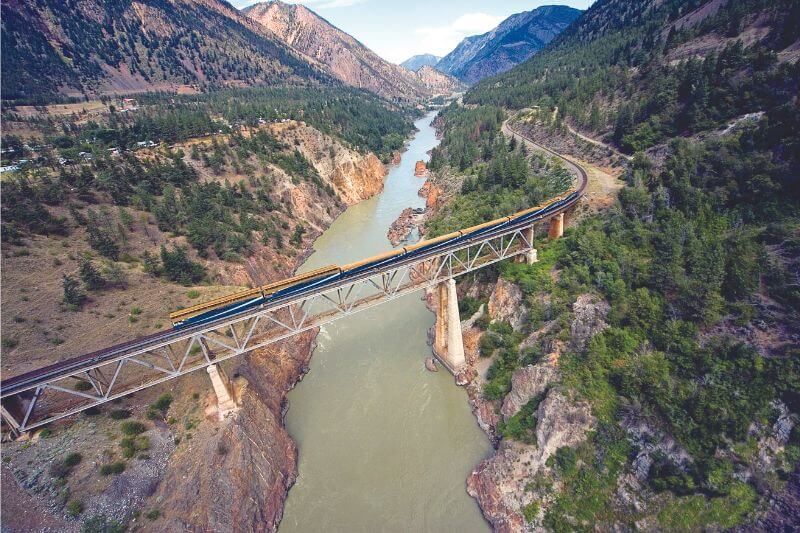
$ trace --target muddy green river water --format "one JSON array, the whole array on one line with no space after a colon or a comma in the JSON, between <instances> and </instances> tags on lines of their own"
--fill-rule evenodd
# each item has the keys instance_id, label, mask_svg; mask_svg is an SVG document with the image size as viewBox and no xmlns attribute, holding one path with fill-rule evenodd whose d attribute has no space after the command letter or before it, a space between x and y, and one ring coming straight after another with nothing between
<instances>
[{"instance_id":1,"label":"muddy green river water","mask_svg":"<svg viewBox=\"0 0 800 533\"><path fill-rule=\"evenodd\" d=\"M471 469L490 452L491 446L470 412L465 391L455 385L453 377L443 369L436 373L425 371L424 360L430 353L426 333L435 321L418 292L334 322L321 330L308 374L290 394L286 425L299 447L299 478L289 493L279 532L358 532L365 531L430 532L454 531L461 533L490 530L473 499L466 494L465 481ZM344 264L391 248L386 235L389 226L405 207L423 207L425 201L416 194L424 179L414 176L415 161L429 158L426 153L438 143L431 125L433 113L416 122L418 131L398 165L391 167L382 194L347 209L314 244L314 252L302 267L303 271L329 264Z\"/></svg>"}]
</instances>

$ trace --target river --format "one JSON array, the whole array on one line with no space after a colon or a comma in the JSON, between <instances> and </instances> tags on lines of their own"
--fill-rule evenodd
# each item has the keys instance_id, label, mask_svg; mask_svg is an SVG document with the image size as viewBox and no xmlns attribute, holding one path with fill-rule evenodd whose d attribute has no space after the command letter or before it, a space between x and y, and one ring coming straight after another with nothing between
<instances>
[{"instance_id":1,"label":"river","mask_svg":"<svg viewBox=\"0 0 800 533\"><path fill-rule=\"evenodd\" d=\"M424 369L424 359L431 354L426 335L435 317L426 307L419 292L323 326L306 377L288 396L287 429L299 447L299 476L287 499L280 533L331 531L351 532L364 531L457 531L461 533L490 530L475 502L466 494L465 481L471 469L487 456L492 447L471 413L465 392L443 368L435 374ZM414 176L415 161L430 159L426 152L438 144L431 122L435 112L415 122L418 130L398 165L391 167L382 194L348 208L315 243L314 252L301 268L301 272L329 264L343 264L390 249L386 231L405 207L424 207L424 199L416 195L424 180Z\"/></svg>"}]
</instances>

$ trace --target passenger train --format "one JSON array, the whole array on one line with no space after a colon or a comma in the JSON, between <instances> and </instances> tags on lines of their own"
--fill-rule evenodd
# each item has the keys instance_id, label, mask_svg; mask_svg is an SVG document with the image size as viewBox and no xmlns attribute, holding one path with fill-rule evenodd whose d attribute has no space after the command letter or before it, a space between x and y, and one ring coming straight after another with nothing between
<instances>
[{"instance_id":1,"label":"passenger train","mask_svg":"<svg viewBox=\"0 0 800 533\"><path fill-rule=\"evenodd\" d=\"M330 283L350 278L368 270L389 265L394 262L451 246L506 227L512 227L520 223L553 214L577 200L580 195L580 190L573 190L545 204L515 213L515 214L404 247L340 267L335 265L326 266L285 280L232 294L171 313L170 318L175 329L179 329L206 324L262 305L285 296L298 295Z\"/></svg>"}]
</instances>

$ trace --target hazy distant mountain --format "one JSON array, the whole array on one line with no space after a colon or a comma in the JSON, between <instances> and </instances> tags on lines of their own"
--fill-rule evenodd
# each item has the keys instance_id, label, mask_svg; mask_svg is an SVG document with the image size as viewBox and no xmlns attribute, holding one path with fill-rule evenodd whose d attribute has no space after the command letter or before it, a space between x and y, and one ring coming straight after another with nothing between
<instances>
[{"instance_id":1,"label":"hazy distant mountain","mask_svg":"<svg viewBox=\"0 0 800 533\"><path fill-rule=\"evenodd\" d=\"M452 78L446 91L442 91L441 78L433 87L426 82L426 78L381 58L353 37L337 28L315 13L302 5L284 3L277 0L253 5L242 10L246 15L272 32L286 44L309 59L322 65L330 75L349 85L368 90L387 98L410 101L450 91L459 83Z\"/></svg>"},{"instance_id":2,"label":"hazy distant mountain","mask_svg":"<svg viewBox=\"0 0 800 533\"><path fill-rule=\"evenodd\" d=\"M175 90L182 87L197 90L209 87L271 84L325 75L271 34L222 0L159 0L144 2L89 0L39 0L2 2L2 86L4 98L29 98L57 94L69 94Z\"/></svg>"},{"instance_id":3,"label":"hazy distant mountain","mask_svg":"<svg viewBox=\"0 0 800 533\"><path fill-rule=\"evenodd\" d=\"M494 29L482 35L467 37L454 50L439 61L436 68L471 84L492 75L507 71L528 58L540 50L578 17L582 11L566 6L544 6L528 12L523 12L510 16Z\"/></svg>"},{"instance_id":4,"label":"hazy distant mountain","mask_svg":"<svg viewBox=\"0 0 800 533\"><path fill-rule=\"evenodd\" d=\"M441 57L430 54L422 54L413 56L400 64L400 66L412 71L416 71L422 67L425 66L435 67Z\"/></svg>"}]
</instances>

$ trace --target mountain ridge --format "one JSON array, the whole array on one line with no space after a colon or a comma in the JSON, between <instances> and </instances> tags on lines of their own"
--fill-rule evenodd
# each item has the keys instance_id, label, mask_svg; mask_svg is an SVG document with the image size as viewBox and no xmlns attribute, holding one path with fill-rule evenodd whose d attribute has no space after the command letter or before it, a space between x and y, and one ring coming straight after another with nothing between
<instances>
[{"instance_id":1,"label":"mountain ridge","mask_svg":"<svg viewBox=\"0 0 800 533\"><path fill-rule=\"evenodd\" d=\"M412 71L416 71L425 66L436 67L437 64L442 58L433 54L426 53L424 54L418 54L411 57L400 63L400 66Z\"/></svg>"},{"instance_id":2,"label":"mountain ridge","mask_svg":"<svg viewBox=\"0 0 800 533\"><path fill-rule=\"evenodd\" d=\"M461 41L457 47L438 62L437 68L467 83L472 84L486 77L504 72L524 61L543 48L580 15L581 11L567 6L549 5L529 11L517 13L508 17L495 28L483 34L468 37Z\"/></svg>"},{"instance_id":3,"label":"mountain ridge","mask_svg":"<svg viewBox=\"0 0 800 533\"><path fill-rule=\"evenodd\" d=\"M444 92L451 92L459 84L454 80L446 85L441 78L433 85L428 85L426 77L420 77L416 73L384 60L358 40L335 26L313 11L302 5L273 0L248 6L242 12L248 17L262 26L295 51L323 66L328 74L348 85L367 90L386 98L408 102L414 102Z\"/></svg>"}]
</instances>

